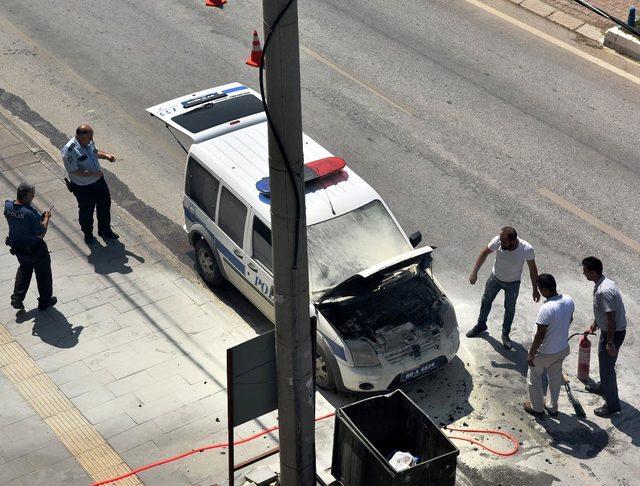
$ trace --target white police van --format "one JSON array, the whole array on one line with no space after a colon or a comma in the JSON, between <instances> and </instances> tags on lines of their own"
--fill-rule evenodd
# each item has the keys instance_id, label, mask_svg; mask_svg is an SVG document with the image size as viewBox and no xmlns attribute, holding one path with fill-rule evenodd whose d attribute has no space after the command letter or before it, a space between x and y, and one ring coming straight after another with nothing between
<instances>
[{"instance_id":1,"label":"white police van","mask_svg":"<svg viewBox=\"0 0 640 486\"><path fill-rule=\"evenodd\" d=\"M378 193L340 160L307 136L303 135L305 164L323 176L305 185L310 291L310 314L317 316L317 384L323 388L362 391L388 390L408 382L451 361L459 348L459 334L454 309L431 272L432 247L413 249L421 242L420 232L407 237ZM237 82L179 97L146 110L192 142L187 159L183 203L187 235L195 249L197 269L206 283L215 286L228 280L274 322L273 281L269 194L256 188L268 175L267 121L259 94Z\"/></svg>"}]
</instances>

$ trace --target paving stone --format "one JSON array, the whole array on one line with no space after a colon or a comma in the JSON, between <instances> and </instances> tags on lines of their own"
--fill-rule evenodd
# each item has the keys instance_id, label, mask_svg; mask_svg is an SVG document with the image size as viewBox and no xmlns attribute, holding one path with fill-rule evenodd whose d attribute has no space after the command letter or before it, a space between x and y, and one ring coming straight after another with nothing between
<instances>
[{"instance_id":1,"label":"paving stone","mask_svg":"<svg viewBox=\"0 0 640 486\"><path fill-rule=\"evenodd\" d=\"M115 381L107 385L108 389L116 396L120 396L129 393L135 393L140 390L150 386L155 386L155 380L145 371L141 371Z\"/></svg>"},{"instance_id":2,"label":"paving stone","mask_svg":"<svg viewBox=\"0 0 640 486\"><path fill-rule=\"evenodd\" d=\"M84 377L93 373L93 371L81 361L79 362L68 364L49 374L49 376L55 384L59 386Z\"/></svg>"},{"instance_id":3,"label":"paving stone","mask_svg":"<svg viewBox=\"0 0 640 486\"><path fill-rule=\"evenodd\" d=\"M20 139L4 126L0 126L0 149L20 142Z\"/></svg>"},{"instance_id":4,"label":"paving stone","mask_svg":"<svg viewBox=\"0 0 640 486\"><path fill-rule=\"evenodd\" d=\"M38 163L37 159L31 152L17 155L0 160L0 172L3 172L19 168L23 168L29 165Z\"/></svg>"},{"instance_id":5,"label":"paving stone","mask_svg":"<svg viewBox=\"0 0 640 486\"><path fill-rule=\"evenodd\" d=\"M582 35L599 43L602 43L604 39L604 35L600 30L595 27L588 24L585 24L574 31Z\"/></svg>"},{"instance_id":6,"label":"paving stone","mask_svg":"<svg viewBox=\"0 0 640 486\"><path fill-rule=\"evenodd\" d=\"M161 415L153 419L153 420L163 432L167 433L210 415L211 411L207 409L207 408L202 400L193 403Z\"/></svg>"},{"instance_id":7,"label":"paving stone","mask_svg":"<svg viewBox=\"0 0 640 486\"><path fill-rule=\"evenodd\" d=\"M6 426L23 420L34 415L35 413L32 408L28 406L20 394L15 389L2 372L0 372L0 392L2 412L0 415L0 431Z\"/></svg>"},{"instance_id":8,"label":"paving stone","mask_svg":"<svg viewBox=\"0 0 640 486\"><path fill-rule=\"evenodd\" d=\"M539 0L524 0L520 5L525 8L541 16L546 17L553 13L556 9L546 4Z\"/></svg>"},{"instance_id":9,"label":"paving stone","mask_svg":"<svg viewBox=\"0 0 640 486\"><path fill-rule=\"evenodd\" d=\"M18 155L25 154L25 153L32 154L32 153L25 145L18 141L15 142L18 142L12 145L7 145L3 147L0 147L0 160L4 159Z\"/></svg>"},{"instance_id":10,"label":"paving stone","mask_svg":"<svg viewBox=\"0 0 640 486\"><path fill-rule=\"evenodd\" d=\"M128 394L114 399L92 408L83 412L83 415L94 425L121 414L122 413L128 413L137 408L142 404L134 394Z\"/></svg>"},{"instance_id":11,"label":"paving stone","mask_svg":"<svg viewBox=\"0 0 640 486\"><path fill-rule=\"evenodd\" d=\"M39 448L55 439L54 434L39 416L34 415L20 421L4 426L0 431L0 452L5 460L9 461L29 453Z\"/></svg>"},{"instance_id":12,"label":"paving stone","mask_svg":"<svg viewBox=\"0 0 640 486\"><path fill-rule=\"evenodd\" d=\"M23 485L36 486L67 485L82 485L91 484L91 479L78 463L76 459L71 457L45 468L40 469L20 478Z\"/></svg>"},{"instance_id":13,"label":"paving stone","mask_svg":"<svg viewBox=\"0 0 640 486\"><path fill-rule=\"evenodd\" d=\"M60 390L69 398L73 398L88 392L98 387L106 385L106 384L114 381L114 378L107 369L103 369L96 371L91 371L90 368L84 363L80 362L78 363L74 363L65 367L67 370L69 367L78 366L80 369L80 377L65 382L59 385ZM86 373L85 368L90 370L90 372ZM64 373L71 373L71 371L66 371L65 369Z\"/></svg>"},{"instance_id":14,"label":"paving stone","mask_svg":"<svg viewBox=\"0 0 640 486\"><path fill-rule=\"evenodd\" d=\"M114 306L120 313L124 313L130 310L148 305L158 301L160 301L174 295L179 292L170 282L157 287L152 288L126 296L112 302Z\"/></svg>"},{"instance_id":15,"label":"paving stone","mask_svg":"<svg viewBox=\"0 0 640 486\"><path fill-rule=\"evenodd\" d=\"M125 413L121 413L95 425L96 428L102 437L107 439L126 431L138 425Z\"/></svg>"},{"instance_id":16,"label":"paving stone","mask_svg":"<svg viewBox=\"0 0 640 486\"><path fill-rule=\"evenodd\" d=\"M559 24L568 29L574 30L581 26L584 22L578 19L559 10L555 10L548 18L554 22Z\"/></svg>"},{"instance_id":17,"label":"paving stone","mask_svg":"<svg viewBox=\"0 0 640 486\"><path fill-rule=\"evenodd\" d=\"M86 410L92 408L112 399L116 396L107 388L103 386L98 386L87 392L70 399L79 410Z\"/></svg>"},{"instance_id":18,"label":"paving stone","mask_svg":"<svg viewBox=\"0 0 640 486\"><path fill-rule=\"evenodd\" d=\"M36 467L27 455L22 456L6 462L0 468L0 484L4 484L35 471Z\"/></svg>"},{"instance_id":19,"label":"paving stone","mask_svg":"<svg viewBox=\"0 0 640 486\"><path fill-rule=\"evenodd\" d=\"M149 441L154 441L160 438L165 433L152 421L146 421L110 438L108 442L115 450L119 451L126 462L128 458L123 452L133 449ZM153 458L146 457L148 462L154 461L158 454L155 454Z\"/></svg>"},{"instance_id":20,"label":"paving stone","mask_svg":"<svg viewBox=\"0 0 640 486\"><path fill-rule=\"evenodd\" d=\"M110 349L114 349L137 340L145 336L153 335L153 330L145 323L141 322L130 326L131 327L122 328L104 337L107 345Z\"/></svg>"},{"instance_id":21,"label":"paving stone","mask_svg":"<svg viewBox=\"0 0 640 486\"><path fill-rule=\"evenodd\" d=\"M38 468L50 466L70 457L72 455L62 442L54 441L29 453L28 456L33 464L38 466Z\"/></svg>"},{"instance_id":22,"label":"paving stone","mask_svg":"<svg viewBox=\"0 0 640 486\"><path fill-rule=\"evenodd\" d=\"M38 365L46 372L54 371L64 366L84 359L102 352L108 349L105 343L99 339L83 341L82 344L69 349L65 349L45 357L37 361Z\"/></svg>"},{"instance_id":23,"label":"paving stone","mask_svg":"<svg viewBox=\"0 0 640 486\"><path fill-rule=\"evenodd\" d=\"M29 180L33 184L37 186L53 180L57 181L57 177L49 171L46 167L41 164L31 164L20 167L18 171L22 176L22 180Z\"/></svg>"}]
</instances>

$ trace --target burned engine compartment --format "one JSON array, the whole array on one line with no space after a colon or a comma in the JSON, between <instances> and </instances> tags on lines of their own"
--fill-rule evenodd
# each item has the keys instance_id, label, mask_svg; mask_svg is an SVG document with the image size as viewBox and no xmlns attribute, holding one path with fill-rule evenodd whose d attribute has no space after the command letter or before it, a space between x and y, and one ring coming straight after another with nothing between
<instances>
[{"instance_id":1,"label":"burned engine compartment","mask_svg":"<svg viewBox=\"0 0 640 486\"><path fill-rule=\"evenodd\" d=\"M389 361L393 362L408 354L416 357L431 349L439 347L441 327L440 308L445 298L437 288L428 274L416 264L389 276L372 290L355 292L359 295L346 295L330 298L317 305L318 309L346 341L365 339L381 354Z\"/></svg>"}]
</instances>

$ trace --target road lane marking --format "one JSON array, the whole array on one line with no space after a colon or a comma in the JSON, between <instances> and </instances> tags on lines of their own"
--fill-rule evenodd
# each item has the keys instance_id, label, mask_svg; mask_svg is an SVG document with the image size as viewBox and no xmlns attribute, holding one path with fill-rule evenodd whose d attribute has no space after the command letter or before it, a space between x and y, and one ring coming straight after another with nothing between
<instances>
[{"instance_id":1,"label":"road lane marking","mask_svg":"<svg viewBox=\"0 0 640 486\"><path fill-rule=\"evenodd\" d=\"M520 28L569 52L620 76L640 86L640 78L585 52L535 28L502 12L491 7L477 0L463 0L466 2L493 15L498 17L507 22Z\"/></svg>"},{"instance_id":2,"label":"road lane marking","mask_svg":"<svg viewBox=\"0 0 640 486\"><path fill-rule=\"evenodd\" d=\"M310 56L329 67L331 69L367 90L384 101L411 116L415 116L415 112L407 105L399 101L395 101L382 93L373 85L365 81L359 79L353 74L342 68L326 57L303 45L300 45L300 49Z\"/></svg>"},{"instance_id":3,"label":"road lane marking","mask_svg":"<svg viewBox=\"0 0 640 486\"><path fill-rule=\"evenodd\" d=\"M627 236L621 232L601 221L599 219L583 210L566 200L560 196L545 188L538 188L537 192L551 201L560 206L612 237L616 239L636 252L640 253L640 242L637 241Z\"/></svg>"},{"instance_id":4,"label":"road lane marking","mask_svg":"<svg viewBox=\"0 0 640 486\"><path fill-rule=\"evenodd\" d=\"M49 427L95 482L97 482L132 471L126 463L105 440L96 429L81 413L8 331L0 322L0 369L15 388ZM135 475L118 482L119 485L138 486L142 484Z\"/></svg>"}]
</instances>

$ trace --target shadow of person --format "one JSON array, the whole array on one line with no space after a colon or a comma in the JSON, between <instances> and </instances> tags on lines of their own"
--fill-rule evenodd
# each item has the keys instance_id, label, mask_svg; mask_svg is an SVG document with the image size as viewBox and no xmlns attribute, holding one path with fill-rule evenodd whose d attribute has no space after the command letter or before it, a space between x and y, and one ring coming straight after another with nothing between
<instances>
[{"instance_id":1,"label":"shadow of person","mask_svg":"<svg viewBox=\"0 0 640 486\"><path fill-rule=\"evenodd\" d=\"M621 412L611 416L611 422L613 426L621 432L630 437L632 445L638 447L640 444L640 411L627 402L620 400L621 406Z\"/></svg>"},{"instance_id":2,"label":"shadow of person","mask_svg":"<svg viewBox=\"0 0 640 486\"><path fill-rule=\"evenodd\" d=\"M609 437L607 432L594 423L584 418L559 412L558 416L554 418L547 417L536 422L544 428L551 439L550 445L559 451L563 453L579 459L588 459L596 456L609 444Z\"/></svg>"},{"instance_id":3,"label":"shadow of person","mask_svg":"<svg viewBox=\"0 0 640 486\"><path fill-rule=\"evenodd\" d=\"M526 377L528 369L527 358L528 350L520 344L516 342L512 342L512 349L508 350L504 347L503 343L487 333L483 333L480 337L489 343L497 353L501 355L506 361L500 363L493 360L491 362L492 367L502 369L507 369L516 371Z\"/></svg>"},{"instance_id":4,"label":"shadow of person","mask_svg":"<svg viewBox=\"0 0 640 486\"><path fill-rule=\"evenodd\" d=\"M457 355L450 363L418 379L400 387L412 400L440 426L448 425L468 415L473 411L473 407L469 404L469 399L473 386L472 376L466 368L463 361ZM321 390L322 394L327 401L337 408L374 396L389 392L365 393L349 393L329 392Z\"/></svg>"},{"instance_id":5,"label":"shadow of person","mask_svg":"<svg viewBox=\"0 0 640 486\"><path fill-rule=\"evenodd\" d=\"M96 272L103 275L114 273L128 274L132 272L132 268L128 264L128 257L132 257L144 264L145 259L141 256L135 254L125 249L125 245L118 240L109 240L104 246L97 240L90 246L90 253L88 256L88 262L93 265Z\"/></svg>"},{"instance_id":6,"label":"shadow of person","mask_svg":"<svg viewBox=\"0 0 640 486\"><path fill-rule=\"evenodd\" d=\"M65 316L54 307L51 307L46 312L32 311L26 314L33 313L34 323L32 331L32 336L38 336L43 342L55 347L62 348L70 348L74 347L78 344L80 334L84 328L80 326L73 327L68 321Z\"/></svg>"}]
</instances>

